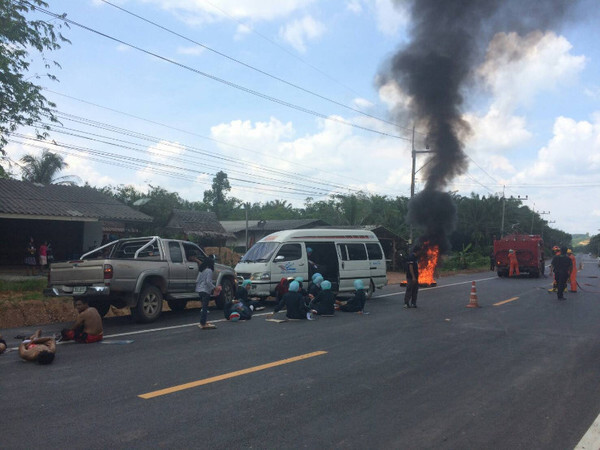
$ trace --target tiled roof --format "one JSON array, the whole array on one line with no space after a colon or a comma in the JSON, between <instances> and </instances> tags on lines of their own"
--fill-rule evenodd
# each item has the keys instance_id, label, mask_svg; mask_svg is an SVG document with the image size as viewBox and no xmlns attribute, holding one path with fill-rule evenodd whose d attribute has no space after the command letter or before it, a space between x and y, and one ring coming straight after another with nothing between
<instances>
[{"instance_id":1,"label":"tiled roof","mask_svg":"<svg viewBox=\"0 0 600 450\"><path fill-rule=\"evenodd\" d=\"M24 181L0 179L0 213L5 217L12 215L27 216L41 216L54 218L114 220L125 221L151 222L153 218L121 203L114 198L88 187L84 187L61 185L43 185Z\"/></svg>"},{"instance_id":2,"label":"tiled roof","mask_svg":"<svg viewBox=\"0 0 600 450\"><path fill-rule=\"evenodd\" d=\"M194 235L210 237L228 237L232 236L225 230L213 212L192 211L190 210L174 209L167 225L167 229L180 230L189 235Z\"/></svg>"},{"instance_id":3,"label":"tiled roof","mask_svg":"<svg viewBox=\"0 0 600 450\"><path fill-rule=\"evenodd\" d=\"M250 220L248 222L248 231L264 231L273 232L291 229L297 229L323 227L329 226L329 223L319 219L289 219L285 220L268 220L264 221ZM240 221L222 221L221 223L227 231L235 233L246 229L246 220Z\"/></svg>"}]
</instances>

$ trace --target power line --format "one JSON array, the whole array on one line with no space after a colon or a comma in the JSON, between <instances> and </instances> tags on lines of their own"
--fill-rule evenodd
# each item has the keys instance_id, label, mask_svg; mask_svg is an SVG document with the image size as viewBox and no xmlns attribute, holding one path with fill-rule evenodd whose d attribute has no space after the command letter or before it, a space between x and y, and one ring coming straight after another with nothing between
<instances>
[{"instance_id":1,"label":"power line","mask_svg":"<svg viewBox=\"0 0 600 450\"><path fill-rule=\"evenodd\" d=\"M354 112L362 115L405 130L412 130L408 126L404 126L381 118L370 114L337 101L303 87L294 83L288 81L256 67L228 55L190 38L133 12L112 3L107 0L100 0L103 2L123 12L139 19L154 26L194 44L199 46L220 56L282 83L326 101Z\"/></svg>"},{"instance_id":2,"label":"power line","mask_svg":"<svg viewBox=\"0 0 600 450\"><path fill-rule=\"evenodd\" d=\"M65 17L65 15L58 15L42 8L36 7L36 9L43 13L101 36L129 47L146 54L192 72L226 85L233 88L286 107L330 121L339 123L359 129L385 136L399 139L409 141L409 138L388 133L376 130L343 120L332 116L328 116L324 114L263 93L240 85L208 73L199 70L178 62L166 57L134 45L74 21Z\"/></svg>"}]
</instances>

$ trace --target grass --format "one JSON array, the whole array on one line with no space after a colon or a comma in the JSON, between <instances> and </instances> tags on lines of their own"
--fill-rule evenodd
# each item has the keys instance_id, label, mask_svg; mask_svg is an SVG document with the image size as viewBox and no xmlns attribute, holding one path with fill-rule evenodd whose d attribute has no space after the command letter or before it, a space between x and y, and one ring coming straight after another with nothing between
<instances>
[{"instance_id":1,"label":"grass","mask_svg":"<svg viewBox=\"0 0 600 450\"><path fill-rule=\"evenodd\" d=\"M16 281L12 281L0 280L0 292L7 291L19 292L38 291L41 293L47 284L47 279L39 279L35 279Z\"/></svg>"}]
</instances>

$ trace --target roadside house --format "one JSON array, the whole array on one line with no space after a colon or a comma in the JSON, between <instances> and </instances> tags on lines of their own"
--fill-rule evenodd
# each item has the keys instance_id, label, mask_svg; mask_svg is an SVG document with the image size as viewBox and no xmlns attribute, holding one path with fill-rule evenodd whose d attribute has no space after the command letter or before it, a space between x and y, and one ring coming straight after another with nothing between
<instances>
[{"instance_id":1,"label":"roadside house","mask_svg":"<svg viewBox=\"0 0 600 450\"><path fill-rule=\"evenodd\" d=\"M23 265L25 250L29 237L33 237L37 249L45 240L51 243L55 260L59 261L76 258L89 249L101 244L104 234L133 235L139 224L153 221L151 217L123 204L111 197L88 187L61 185L45 185L18 180L0 179L0 234L2 241L0 248L0 265Z\"/></svg>"},{"instance_id":2,"label":"roadside house","mask_svg":"<svg viewBox=\"0 0 600 450\"><path fill-rule=\"evenodd\" d=\"M218 220L214 212L210 212L174 209L171 214L165 230L166 234L172 237L188 240L192 240L203 247L225 247L227 239L233 238L233 234L227 232Z\"/></svg>"}]
</instances>

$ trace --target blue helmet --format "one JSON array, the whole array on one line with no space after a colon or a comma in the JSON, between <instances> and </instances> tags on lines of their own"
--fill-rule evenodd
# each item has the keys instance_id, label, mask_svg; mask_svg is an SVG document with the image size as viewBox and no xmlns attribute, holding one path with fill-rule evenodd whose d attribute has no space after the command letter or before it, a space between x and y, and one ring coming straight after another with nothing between
<instances>
[{"instance_id":1,"label":"blue helmet","mask_svg":"<svg viewBox=\"0 0 600 450\"><path fill-rule=\"evenodd\" d=\"M304 282L304 278L300 276L297 277L293 280L297 282L299 283L303 283Z\"/></svg>"},{"instance_id":2,"label":"blue helmet","mask_svg":"<svg viewBox=\"0 0 600 450\"><path fill-rule=\"evenodd\" d=\"M322 277L322 275L321 274L317 272L318 273L314 273L311 278L312 281L315 282L315 278L318 277Z\"/></svg>"},{"instance_id":3,"label":"blue helmet","mask_svg":"<svg viewBox=\"0 0 600 450\"><path fill-rule=\"evenodd\" d=\"M292 281L289 285L288 290L292 292L298 292L299 288L299 283L296 281Z\"/></svg>"},{"instance_id":4,"label":"blue helmet","mask_svg":"<svg viewBox=\"0 0 600 450\"><path fill-rule=\"evenodd\" d=\"M240 313L235 311L231 313L229 317L229 320L234 321L239 321L240 319Z\"/></svg>"},{"instance_id":5,"label":"blue helmet","mask_svg":"<svg viewBox=\"0 0 600 450\"><path fill-rule=\"evenodd\" d=\"M246 287L246 286L251 284L252 282L251 280L247 279L243 281L241 285L242 287Z\"/></svg>"},{"instance_id":6,"label":"blue helmet","mask_svg":"<svg viewBox=\"0 0 600 450\"><path fill-rule=\"evenodd\" d=\"M308 247L306 249L307 254L313 253L311 252L313 251L312 248Z\"/></svg>"},{"instance_id":7,"label":"blue helmet","mask_svg":"<svg viewBox=\"0 0 600 450\"><path fill-rule=\"evenodd\" d=\"M362 280L360 279L356 279L354 282L354 288L357 290L364 289L364 284Z\"/></svg>"},{"instance_id":8,"label":"blue helmet","mask_svg":"<svg viewBox=\"0 0 600 450\"><path fill-rule=\"evenodd\" d=\"M327 280L323 280L321 284L321 288L324 290L330 290L331 288L331 282Z\"/></svg>"},{"instance_id":9,"label":"blue helmet","mask_svg":"<svg viewBox=\"0 0 600 450\"><path fill-rule=\"evenodd\" d=\"M313 277L313 280L312 278L313 283L320 286L324 280L324 278L320 275L316 277Z\"/></svg>"}]
</instances>

